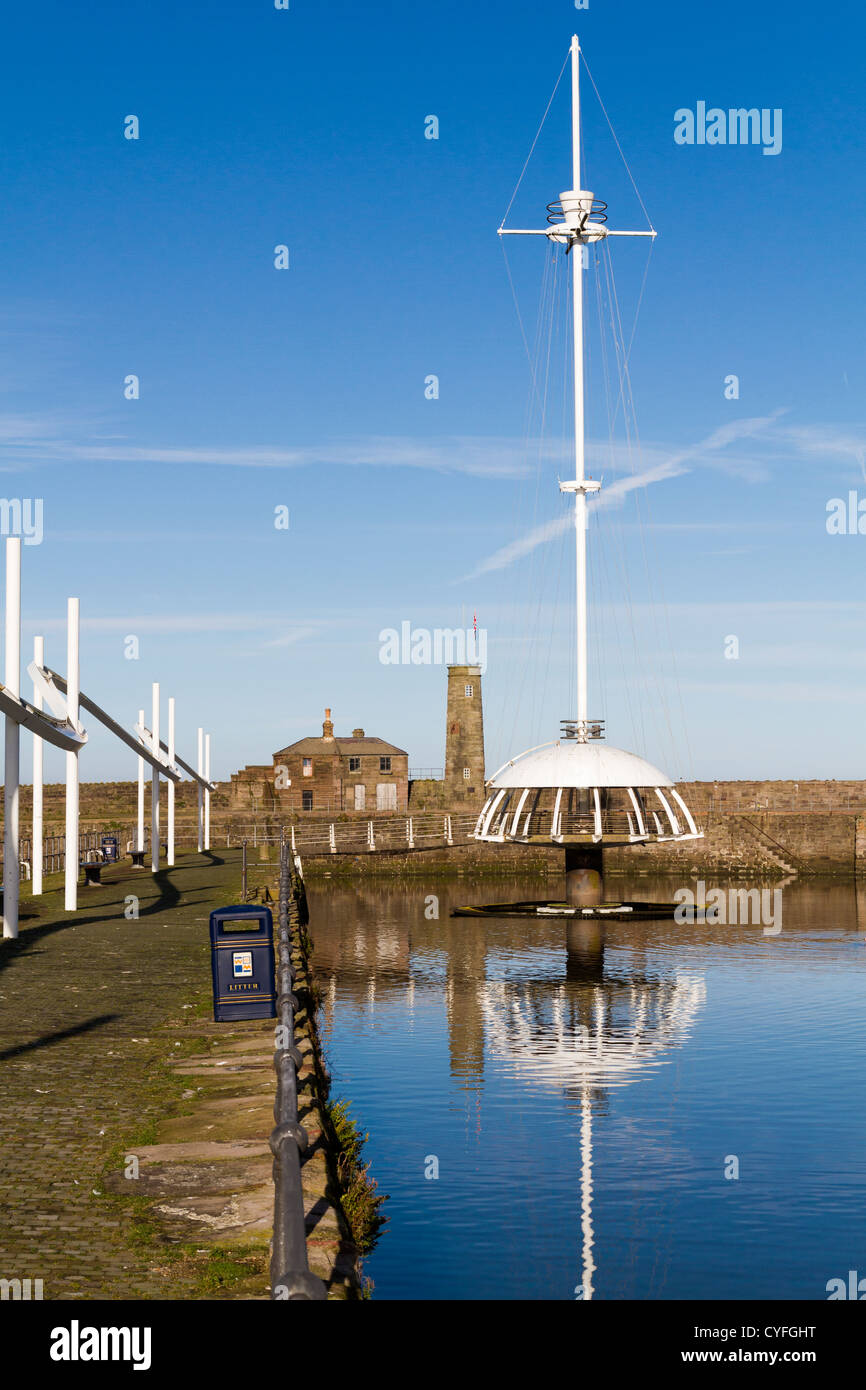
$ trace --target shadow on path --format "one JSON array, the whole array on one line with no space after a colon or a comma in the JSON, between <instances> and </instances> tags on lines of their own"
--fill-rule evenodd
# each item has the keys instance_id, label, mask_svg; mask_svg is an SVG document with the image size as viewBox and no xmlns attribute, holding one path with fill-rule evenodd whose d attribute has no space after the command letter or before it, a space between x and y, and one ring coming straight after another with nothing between
<instances>
[{"instance_id":1,"label":"shadow on path","mask_svg":"<svg viewBox=\"0 0 866 1390\"><path fill-rule=\"evenodd\" d=\"M152 902L140 907L138 920L169 911L178 906L183 894L170 879L177 871L197 870L203 867L224 867L228 861L208 850L194 862L163 869L142 879L129 878L100 885L106 889L127 888L122 898L110 898L101 904L95 915L83 916L79 910L37 926L29 927L16 939L0 940L0 972L20 956L30 954L43 939L72 927L103 924L113 916L126 921L123 912L127 896L133 895L133 888L136 882L153 882L160 892ZM195 886L187 891L187 900L191 906L197 902ZM22 912L20 921L38 914ZM81 891L94 892L98 890L84 890L79 883L79 901Z\"/></svg>"},{"instance_id":2,"label":"shadow on path","mask_svg":"<svg viewBox=\"0 0 866 1390\"><path fill-rule=\"evenodd\" d=\"M118 1014L103 1014L82 1022L75 1026L52 1033L40 1038L8 1048L0 1052L0 1061L8 1060L21 1054L36 1050L65 1041L74 1036L92 1031L116 1020L122 1016Z\"/></svg>"}]
</instances>

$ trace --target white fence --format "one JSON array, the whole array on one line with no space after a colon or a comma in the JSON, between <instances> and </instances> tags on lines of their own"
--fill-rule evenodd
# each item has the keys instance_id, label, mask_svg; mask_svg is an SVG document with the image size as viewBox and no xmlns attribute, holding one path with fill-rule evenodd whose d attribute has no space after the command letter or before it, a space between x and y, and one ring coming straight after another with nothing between
<instances>
[{"instance_id":1,"label":"white fence","mask_svg":"<svg viewBox=\"0 0 866 1390\"><path fill-rule=\"evenodd\" d=\"M383 817L367 820L302 822L284 829L285 840L301 855L353 854L417 851L469 844L478 818L477 813L444 814L440 812L430 812L406 817ZM257 826L246 832L235 827L231 833L231 841L236 845L245 839L249 844L260 845L280 842L276 837L263 835Z\"/></svg>"}]
</instances>

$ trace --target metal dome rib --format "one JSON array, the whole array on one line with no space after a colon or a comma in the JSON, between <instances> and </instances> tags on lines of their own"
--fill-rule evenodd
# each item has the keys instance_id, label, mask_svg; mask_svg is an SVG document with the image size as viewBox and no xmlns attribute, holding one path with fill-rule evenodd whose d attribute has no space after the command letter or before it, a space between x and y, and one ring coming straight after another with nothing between
<instances>
[{"instance_id":1,"label":"metal dome rib","mask_svg":"<svg viewBox=\"0 0 866 1390\"><path fill-rule=\"evenodd\" d=\"M565 740L550 743L527 751L503 765L489 781L490 789L523 787L546 788L639 787L667 787L673 785L672 780L663 772L642 758L627 751L602 744Z\"/></svg>"}]
</instances>

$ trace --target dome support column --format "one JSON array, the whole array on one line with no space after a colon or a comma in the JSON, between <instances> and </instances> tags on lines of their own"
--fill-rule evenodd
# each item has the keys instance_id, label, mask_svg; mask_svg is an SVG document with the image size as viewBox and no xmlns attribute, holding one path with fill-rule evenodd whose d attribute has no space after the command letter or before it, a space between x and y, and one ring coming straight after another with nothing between
<instances>
[{"instance_id":1,"label":"dome support column","mask_svg":"<svg viewBox=\"0 0 866 1390\"><path fill-rule=\"evenodd\" d=\"M603 853L601 844L590 845L566 845L565 853L566 902L572 906L592 906L602 902L604 893L603 866Z\"/></svg>"}]
</instances>

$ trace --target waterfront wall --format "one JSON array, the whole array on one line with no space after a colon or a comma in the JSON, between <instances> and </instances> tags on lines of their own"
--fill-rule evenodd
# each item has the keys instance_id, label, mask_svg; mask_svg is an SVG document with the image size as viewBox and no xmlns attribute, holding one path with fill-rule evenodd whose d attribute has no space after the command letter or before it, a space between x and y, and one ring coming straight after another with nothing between
<instances>
[{"instance_id":1,"label":"waterfront wall","mask_svg":"<svg viewBox=\"0 0 866 1390\"><path fill-rule=\"evenodd\" d=\"M845 875L866 874L866 817L846 812L787 813L739 815L715 812L703 817L704 839L656 844L605 851L606 874L677 873L688 879L710 872L732 876ZM479 844L474 843L401 854L303 855L308 877L352 878L366 876L418 879L435 873L458 877L483 874L502 875L523 871L543 877L563 874L563 851L559 847Z\"/></svg>"},{"instance_id":2,"label":"waterfront wall","mask_svg":"<svg viewBox=\"0 0 866 1390\"><path fill-rule=\"evenodd\" d=\"M763 869L771 873L866 873L866 781L852 780L683 782L677 786L706 832L702 841L640 847L607 853L608 872L652 871L749 873ZM472 845L463 848L428 850L421 854L346 857L359 871L391 875L427 873L434 867L458 872L460 868L504 873L521 866L531 872L561 871L561 850ZM278 837L281 822L308 825L337 821L365 821L365 815L316 816L303 814L285 818L251 813L230 806L230 784L222 783L210 802L213 843L235 843L254 834ZM131 782L81 783L81 829L132 826L136 819L137 785ZM465 812L466 808L444 806L444 783L428 780L414 782L410 809ZM194 826L196 790L192 783L181 783L177 790L177 831L188 841ZM45 833L57 833L63 826L65 790L60 783L45 786ZM21 834L27 836L32 788L22 786ZM146 791L146 820L149 825L149 785Z\"/></svg>"}]
</instances>

